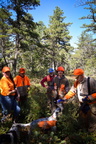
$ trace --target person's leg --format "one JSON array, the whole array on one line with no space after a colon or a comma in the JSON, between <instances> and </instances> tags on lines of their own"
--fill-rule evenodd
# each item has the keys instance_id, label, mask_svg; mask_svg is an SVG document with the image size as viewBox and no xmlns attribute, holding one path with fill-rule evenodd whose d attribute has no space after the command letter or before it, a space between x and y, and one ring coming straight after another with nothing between
<instances>
[{"instance_id":1,"label":"person's leg","mask_svg":"<svg viewBox=\"0 0 96 144\"><path fill-rule=\"evenodd\" d=\"M89 120L90 124L89 122L89 127L88 131L91 132L95 132L96 130L96 103L90 105L91 111L90 122Z\"/></svg>"},{"instance_id":2,"label":"person's leg","mask_svg":"<svg viewBox=\"0 0 96 144\"><path fill-rule=\"evenodd\" d=\"M12 102L12 106L13 116L13 120L17 121L20 111L20 108L17 102L14 97L14 96L11 98Z\"/></svg>"},{"instance_id":3,"label":"person's leg","mask_svg":"<svg viewBox=\"0 0 96 144\"><path fill-rule=\"evenodd\" d=\"M56 95L54 99L54 96L53 91L50 89L48 89L47 92L48 102L49 108L51 111L52 114L57 107L56 104L57 97L56 99L57 95Z\"/></svg>"},{"instance_id":4,"label":"person's leg","mask_svg":"<svg viewBox=\"0 0 96 144\"><path fill-rule=\"evenodd\" d=\"M58 106L57 107L57 102L58 96L56 91L52 90L51 93L51 104L52 102L51 107L51 112L53 113L56 109Z\"/></svg>"},{"instance_id":5,"label":"person's leg","mask_svg":"<svg viewBox=\"0 0 96 144\"><path fill-rule=\"evenodd\" d=\"M8 96L2 96L1 94L0 98L0 102L2 109L2 114L4 115L8 115L10 113L11 109L11 104L10 97Z\"/></svg>"},{"instance_id":6,"label":"person's leg","mask_svg":"<svg viewBox=\"0 0 96 144\"><path fill-rule=\"evenodd\" d=\"M51 110L52 115L53 113L56 109L57 108L56 101L54 98L52 99Z\"/></svg>"}]
</instances>

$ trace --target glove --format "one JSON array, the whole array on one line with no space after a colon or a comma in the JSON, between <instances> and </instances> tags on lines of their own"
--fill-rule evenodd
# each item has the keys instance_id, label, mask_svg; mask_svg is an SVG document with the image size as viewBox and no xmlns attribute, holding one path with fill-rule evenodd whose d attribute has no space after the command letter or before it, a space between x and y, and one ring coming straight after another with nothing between
<instances>
[{"instance_id":1,"label":"glove","mask_svg":"<svg viewBox=\"0 0 96 144\"><path fill-rule=\"evenodd\" d=\"M84 102L88 101L88 96L87 96L81 100Z\"/></svg>"},{"instance_id":2,"label":"glove","mask_svg":"<svg viewBox=\"0 0 96 144\"><path fill-rule=\"evenodd\" d=\"M60 99L59 100L58 98L57 103L64 102L66 100Z\"/></svg>"},{"instance_id":3,"label":"glove","mask_svg":"<svg viewBox=\"0 0 96 144\"><path fill-rule=\"evenodd\" d=\"M89 105L87 104L83 107L82 112L86 114L87 114L87 113L90 109Z\"/></svg>"}]
</instances>

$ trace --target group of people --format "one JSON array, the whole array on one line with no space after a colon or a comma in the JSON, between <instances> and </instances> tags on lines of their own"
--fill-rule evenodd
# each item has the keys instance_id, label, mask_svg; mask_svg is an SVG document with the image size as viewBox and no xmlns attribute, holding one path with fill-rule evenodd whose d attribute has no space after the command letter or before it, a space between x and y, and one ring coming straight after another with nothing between
<instances>
[{"instance_id":1,"label":"group of people","mask_svg":"<svg viewBox=\"0 0 96 144\"><path fill-rule=\"evenodd\" d=\"M49 106L52 113L53 113L57 106L56 101L64 96L69 90L69 83L67 78L65 77L64 72L65 71L64 67L61 66L57 68L56 73L55 75L55 70L51 68L49 70L49 75L45 76L41 81L41 83L40 81L41 85L47 89L48 103ZM47 84L44 83L48 82L47 83Z\"/></svg>"},{"instance_id":2,"label":"group of people","mask_svg":"<svg viewBox=\"0 0 96 144\"><path fill-rule=\"evenodd\" d=\"M24 100L25 102L28 94L28 90L30 87L30 79L25 74L25 70L24 68L20 68L19 70L19 74L15 77L13 78L11 74L11 71L9 67L5 66L6 67L3 67L2 71L2 75L3 75L0 81L0 104L2 109L2 113L3 117L2 117L1 121L9 114L11 114L13 118L12 119L13 122L17 122L18 121L18 117L20 113L21 109L20 104L18 103L23 103Z\"/></svg>"},{"instance_id":3,"label":"group of people","mask_svg":"<svg viewBox=\"0 0 96 144\"><path fill-rule=\"evenodd\" d=\"M48 103L50 106L51 112L53 113L56 108L58 103L61 103L63 108L63 103L67 100L71 98L77 94L79 102L80 108L79 114L81 118L84 118L85 120L86 127L88 127L90 119L91 118L92 125L96 125L96 122L94 123L96 120L96 81L94 78L90 77L86 77L84 74L84 70L79 68L74 70L73 74L74 78L74 83L71 87L70 89L69 84L69 82L64 73L65 72L65 68L61 66L59 66L56 70L56 71L52 68L49 69L49 74L42 79L40 83L42 84L40 85L44 87L47 89ZM2 112L3 116L6 116L11 113L13 114L13 120L16 121L18 120L18 116L20 113L21 108L20 106L20 102L25 102L28 95L28 91L30 88L30 79L25 74L26 72L24 68L20 68L19 70L19 74L15 77L13 79L9 67L5 66L4 68L3 66L2 73L3 75L0 81L0 103L2 108Z\"/></svg>"},{"instance_id":4,"label":"group of people","mask_svg":"<svg viewBox=\"0 0 96 144\"><path fill-rule=\"evenodd\" d=\"M80 122L85 125L86 130L89 126L91 130L91 126L93 131L93 129L96 129L96 80L94 78L90 77L86 77L84 73L84 70L79 68L74 70L73 74L74 78L74 82L70 89L69 84L69 83L67 78L66 78L64 74L65 70L64 67L60 66L61 67L58 67L56 71L56 76L54 69L50 68L49 71L49 75L45 77L41 80L41 85L47 89L47 93L49 101L51 104L51 110L54 111L54 105L56 108L56 104L55 106L54 101L56 101L56 103L63 103L69 99L76 95L78 96L79 104L79 110ZM47 85L44 83L47 82Z\"/></svg>"}]
</instances>

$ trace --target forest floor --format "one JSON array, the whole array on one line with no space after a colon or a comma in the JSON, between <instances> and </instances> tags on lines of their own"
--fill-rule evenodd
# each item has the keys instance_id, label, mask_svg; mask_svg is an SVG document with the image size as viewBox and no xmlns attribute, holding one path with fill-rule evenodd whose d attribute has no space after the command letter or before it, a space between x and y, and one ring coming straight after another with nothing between
<instances>
[{"instance_id":1,"label":"forest floor","mask_svg":"<svg viewBox=\"0 0 96 144\"><path fill-rule=\"evenodd\" d=\"M78 108L78 101L76 97L73 97L66 105L65 103L63 113L60 117L57 122L57 127L56 131L48 131L36 130L32 132L31 141L30 139L30 144L96 144L96 131L92 132L90 132L83 128L78 121L78 115L76 115ZM26 103L27 107L27 109L23 107L23 109L22 113L20 117L20 123L27 123L42 117L47 117L51 115L50 111L47 106L47 102L46 91L40 84L40 79L32 79L31 85L32 83L31 89L29 93L28 100ZM7 132L11 128L12 124L12 118L9 117L4 123L1 123L0 121L0 134L3 134ZM70 78L70 85L72 84L73 80L73 78ZM1 111L1 107L0 110L0 120L2 116ZM24 142L23 140L20 144L26 144L25 140ZM23 139L26 137L24 134Z\"/></svg>"}]
</instances>

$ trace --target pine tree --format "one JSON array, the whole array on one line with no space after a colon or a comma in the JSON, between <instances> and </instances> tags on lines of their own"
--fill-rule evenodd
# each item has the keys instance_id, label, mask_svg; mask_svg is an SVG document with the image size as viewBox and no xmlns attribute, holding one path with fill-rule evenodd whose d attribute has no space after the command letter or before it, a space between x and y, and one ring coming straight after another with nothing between
<instances>
[{"instance_id":1,"label":"pine tree","mask_svg":"<svg viewBox=\"0 0 96 144\"><path fill-rule=\"evenodd\" d=\"M8 22L11 27L11 41L12 41L14 46L13 47L13 53L11 54L12 60L12 66L15 74L16 72L16 70L18 58L20 54L22 49L25 50L26 41L28 40L28 36L33 37L29 39L33 40L32 39L32 38L35 39L33 38L37 39L38 36L33 32L35 28L35 24L36 25L33 21L33 20L32 16L29 16L27 12L28 12L29 9L33 9L34 8L40 4L39 1L40 0L16 0L18 1L14 0L9 0L7 1L1 0L0 5L2 8L12 13L12 14L13 15L8 17ZM27 46L28 48L28 45Z\"/></svg>"},{"instance_id":2,"label":"pine tree","mask_svg":"<svg viewBox=\"0 0 96 144\"><path fill-rule=\"evenodd\" d=\"M51 66L55 68L59 65L63 65L66 64L66 60L65 59L68 52L70 51L71 47L69 43L69 42L71 38L71 36L69 34L68 27L73 23L65 23L64 21L66 17L62 15L65 13L58 7L56 7L56 9L54 11L53 16L50 16L49 23L49 27L46 31L46 42L48 45L47 54L50 55L49 64L51 63L53 65Z\"/></svg>"},{"instance_id":3,"label":"pine tree","mask_svg":"<svg viewBox=\"0 0 96 144\"><path fill-rule=\"evenodd\" d=\"M90 11L90 14L86 16L81 17L80 19L87 19L91 20L91 23L89 24L83 24L82 28L83 28L87 29L84 31L88 32L92 32L95 36L96 32L96 1L94 0L90 0L92 1L88 0L90 1L85 2L85 5L88 6L84 8ZM94 38L94 41L96 41L96 38Z\"/></svg>"},{"instance_id":4,"label":"pine tree","mask_svg":"<svg viewBox=\"0 0 96 144\"><path fill-rule=\"evenodd\" d=\"M71 63L72 61L71 65L71 69L76 69L74 68L82 67L86 72L86 74L90 75L94 75L95 73L95 71L94 71L96 68L96 46L95 48L96 42L93 42L93 38L92 35L85 32L82 32L82 33L78 39L77 48L75 51L75 55L74 53L72 59Z\"/></svg>"}]
</instances>

